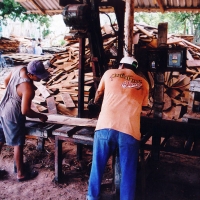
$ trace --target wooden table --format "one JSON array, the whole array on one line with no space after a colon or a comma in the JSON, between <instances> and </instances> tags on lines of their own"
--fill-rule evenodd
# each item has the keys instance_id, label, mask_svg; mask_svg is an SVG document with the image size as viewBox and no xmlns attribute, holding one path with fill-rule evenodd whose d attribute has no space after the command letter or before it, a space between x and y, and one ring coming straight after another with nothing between
<instances>
[{"instance_id":1,"label":"wooden table","mask_svg":"<svg viewBox=\"0 0 200 200\"><path fill-rule=\"evenodd\" d=\"M55 136L55 181L57 182L61 182L62 174L62 143L63 141L76 143L77 145L77 155L78 159L81 159L82 157L82 145L93 145L93 142L94 128L90 127L85 127L73 126L63 125L63 126L53 131L52 134L53 135Z\"/></svg>"}]
</instances>

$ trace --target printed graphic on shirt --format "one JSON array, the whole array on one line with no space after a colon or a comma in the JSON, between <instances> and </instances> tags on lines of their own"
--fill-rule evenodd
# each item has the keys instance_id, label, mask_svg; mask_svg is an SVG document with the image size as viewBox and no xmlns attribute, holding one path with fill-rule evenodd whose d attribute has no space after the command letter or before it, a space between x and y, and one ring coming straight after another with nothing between
<instances>
[{"instance_id":1,"label":"printed graphic on shirt","mask_svg":"<svg viewBox=\"0 0 200 200\"><path fill-rule=\"evenodd\" d=\"M122 87L125 88L134 88L138 90L142 88L142 83L138 82L139 83L133 83L130 81L125 81L122 83Z\"/></svg>"},{"instance_id":2,"label":"printed graphic on shirt","mask_svg":"<svg viewBox=\"0 0 200 200\"><path fill-rule=\"evenodd\" d=\"M115 74L117 73L113 74L110 76L110 78L112 82L115 77L116 79L116 77L125 79L125 80L122 84L121 86L124 88L134 88L138 90L142 88L142 80L137 80L132 77L134 76L128 76L123 73L121 74Z\"/></svg>"}]
</instances>

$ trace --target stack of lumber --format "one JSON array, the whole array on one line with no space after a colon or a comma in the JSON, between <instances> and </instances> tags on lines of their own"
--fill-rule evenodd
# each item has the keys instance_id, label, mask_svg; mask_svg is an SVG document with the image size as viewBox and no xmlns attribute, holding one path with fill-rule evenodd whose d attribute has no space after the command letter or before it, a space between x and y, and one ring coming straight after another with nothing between
<instances>
[{"instance_id":1,"label":"stack of lumber","mask_svg":"<svg viewBox=\"0 0 200 200\"><path fill-rule=\"evenodd\" d=\"M7 53L6 56L10 56L8 57L12 58L12 59L14 63L14 65L25 65L34 60L39 60L44 61L49 60L54 56L50 54L40 55L33 54L23 53Z\"/></svg>"},{"instance_id":2,"label":"stack of lumber","mask_svg":"<svg viewBox=\"0 0 200 200\"><path fill-rule=\"evenodd\" d=\"M1 37L0 40L0 51L7 52L18 52L19 50L19 46L20 42L18 40L5 38L6 37Z\"/></svg>"}]
</instances>

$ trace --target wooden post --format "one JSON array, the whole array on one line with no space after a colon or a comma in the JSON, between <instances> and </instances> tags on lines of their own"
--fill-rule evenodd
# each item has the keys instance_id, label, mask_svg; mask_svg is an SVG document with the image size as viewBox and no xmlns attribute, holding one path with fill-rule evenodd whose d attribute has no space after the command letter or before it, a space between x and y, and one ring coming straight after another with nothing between
<instances>
[{"instance_id":1,"label":"wooden post","mask_svg":"<svg viewBox=\"0 0 200 200\"><path fill-rule=\"evenodd\" d=\"M57 182L61 182L62 176L62 140L59 140L59 136L55 136L55 181Z\"/></svg>"},{"instance_id":2,"label":"wooden post","mask_svg":"<svg viewBox=\"0 0 200 200\"><path fill-rule=\"evenodd\" d=\"M161 134L160 132L161 128L159 128L160 124L160 120L162 120L162 112L164 100L164 73L159 71L159 68L155 75L154 82L155 82L154 99L154 106L153 104L154 110L154 118L157 118L156 123L154 131L152 138L152 148L153 146L151 153L153 159L159 161L160 151ZM167 45L167 32L168 24L166 23L160 23L158 26L158 38L157 42L158 44L158 48L166 47Z\"/></svg>"},{"instance_id":3,"label":"wooden post","mask_svg":"<svg viewBox=\"0 0 200 200\"><path fill-rule=\"evenodd\" d=\"M132 50L133 40L133 32L134 16L134 0L126 0L126 4L125 21L125 49L124 56L131 56L132 54L133 48Z\"/></svg>"}]
</instances>

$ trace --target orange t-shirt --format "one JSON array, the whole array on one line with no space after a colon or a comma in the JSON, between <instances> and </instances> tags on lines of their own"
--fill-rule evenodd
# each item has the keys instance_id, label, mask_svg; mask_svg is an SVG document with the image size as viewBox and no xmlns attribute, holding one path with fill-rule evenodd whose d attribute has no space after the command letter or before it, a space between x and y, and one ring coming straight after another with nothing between
<instances>
[{"instance_id":1,"label":"orange t-shirt","mask_svg":"<svg viewBox=\"0 0 200 200\"><path fill-rule=\"evenodd\" d=\"M135 139L140 140L141 135L140 130L140 117L142 106L146 106L148 104L148 100L149 86L147 81L143 78L135 74L132 70L128 69L110 69L105 72L102 78L98 87L98 91L104 91L104 96L101 111L98 120L97 124L96 129L97 130L108 128L116 130L130 135L134 137Z\"/></svg>"}]
</instances>

